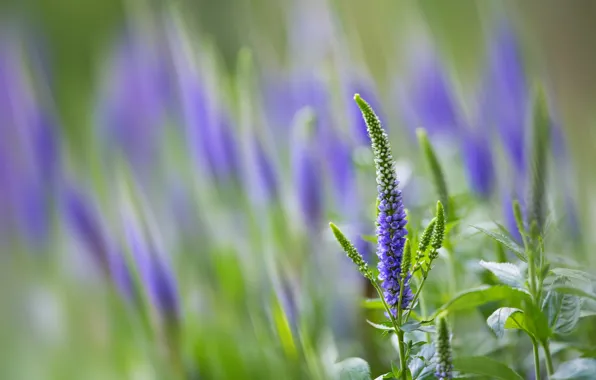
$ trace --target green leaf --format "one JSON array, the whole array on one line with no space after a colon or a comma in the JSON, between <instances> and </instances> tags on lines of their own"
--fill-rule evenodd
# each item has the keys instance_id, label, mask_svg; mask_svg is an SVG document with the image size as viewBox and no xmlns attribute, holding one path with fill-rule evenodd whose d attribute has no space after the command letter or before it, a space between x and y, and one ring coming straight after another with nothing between
<instances>
[{"instance_id":1,"label":"green leaf","mask_svg":"<svg viewBox=\"0 0 596 380\"><path fill-rule=\"evenodd\" d=\"M560 276L555 279L551 288L547 294L543 303L542 310L546 315L550 326L556 333L564 335L572 332L577 324L581 316L581 299L577 296L569 294L564 294L557 292L555 288L559 286L565 286L568 282L567 277Z\"/></svg>"},{"instance_id":2,"label":"green leaf","mask_svg":"<svg viewBox=\"0 0 596 380\"><path fill-rule=\"evenodd\" d=\"M596 370L596 359L579 358L564 363L559 366L557 370L550 378L552 380L579 380L583 379L587 380L595 378Z\"/></svg>"},{"instance_id":3,"label":"green leaf","mask_svg":"<svg viewBox=\"0 0 596 380\"><path fill-rule=\"evenodd\" d=\"M514 314L519 313L523 313L523 311L519 309L515 308L504 307L498 309L489 316L487 320L487 323L489 327L495 334L499 339L503 337L507 322Z\"/></svg>"},{"instance_id":4,"label":"green leaf","mask_svg":"<svg viewBox=\"0 0 596 380\"><path fill-rule=\"evenodd\" d=\"M524 250L521 246L511 239L505 235L501 233L491 231L475 226L471 226L474 228L485 234L493 239L503 245L511 251L523 262L527 262L527 258L526 258Z\"/></svg>"},{"instance_id":5,"label":"green leaf","mask_svg":"<svg viewBox=\"0 0 596 380\"><path fill-rule=\"evenodd\" d=\"M564 294L560 306L560 310L558 314L558 318L554 327L554 331L559 334L564 335L570 334L575 328L579 320L581 311L581 299L575 295Z\"/></svg>"},{"instance_id":6,"label":"green leaf","mask_svg":"<svg viewBox=\"0 0 596 380\"><path fill-rule=\"evenodd\" d=\"M436 331L435 330L434 326L430 326L424 325L420 322L416 321L410 321L405 324L401 326L401 330L405 332L420 331L433 333Z\"/></svg>"},{"instance_id":7,"label":"green leaf","mask_svg":"<svg viewBox=\"0 0 596 380\"><path fill-rule=\"evenodd\" d=\"M459 371L465 373L487 376L492 379L509 380L523 380L522 376L504 364L488 357L482 356L478 356L474 357L454 358L454 368Z\"/></svg>"},{"instance_id":8,"label":"green leaf","mask_svg":"<svg viewBox=\"0 0 596 380\"><path fill-rule=\"evenodd\" d=\"M530 294L524 290L502 285L497 285L495 286L484 286L459 293L452 299L438 309L433 315L433 319L439 314L446 311L451 312L459 310L464 310L474 308L485 304L491 302L503 300L507 300L511 302L520 304L524 301L530 301L531 299Z\"/></svg>"},{"instance_id":9,"label":"green leaf","mask_svg":"<svg viewBox=\"0 0 596 380\"><path fill-rule=\"evenodd\" d=\"M393 326L390 322L376 323L367 320L367 323L373 327L379 330L386 331L395 331Z\"/></svg>"},{"instance_id":10,"label":"green leaf","mask_svg":"<svg viewBox=\"0 0 596 380\"><path fill-rule=\"evenodd\" d=\"M480 261L480 265L491 272L502 282L507 285L520 288L523 287L524 279L518 267L511 263L500 263L492 262Z\"/></svg>"},{"instance_id":11,"label":"green leaf","mask_svg":"<svg viewBox=\"0 0 596 380\"><path fill-rule=\"evenodd\" d=\"M408 365L413 380L419 380L430 379L434 378L435 366L432 360L435 355L435 349L434 344L425 344L417 355L413 356Z\"/></svg>"},{"instance_id":12,"label":"green leaf","mask_svg":"<svg viewBox=\"0 0 596 380\"><path fill-rule=\"evenodd\" d=\"M562 294L568 294L573 295L584 298L591 299L591 300L596 301L596 295L592 293L587 292L581 289L573 287L574 286L554 286L553 289L558 292Z\"/></svg>"},{"instance_id":13,"label":"green leaf","mask_svg":"<svg viewBox=\"0 0 596 380\"><path fill-rule=\"evenodd\" d=\"M375 244L377 244L377 236L373 235L361 235L361 238L366 241Z\"/></svg>"},{"instance_id":14,"label":"green leaf","mask_svg":"<svg viewBox=\"0 0 596 380\"><path fill-rule=\"evenodd\" d=\"M555 275L565 277L577 279L577 280L590 283L596 281L596 276L587 272L575 269L561 268L554 268L550 271Z\"/></svg>"},{"instance_id":15,"label":"green leaf","mask_svg":"<svg viewBox=\"0 0 596 380\"><path fill-rule=\"evenodd\" d=\"M334 372L338 380L371 380L370 368L367 362L363 359L354 357L346 359L334 365Z\"/></svg>"}]
</instances>

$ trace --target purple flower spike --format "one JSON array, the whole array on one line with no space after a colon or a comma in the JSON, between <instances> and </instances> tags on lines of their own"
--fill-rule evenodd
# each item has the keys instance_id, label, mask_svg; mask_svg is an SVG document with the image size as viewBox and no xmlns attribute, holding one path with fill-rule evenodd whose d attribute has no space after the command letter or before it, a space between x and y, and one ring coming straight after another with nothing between
<instances>
[{"instance_id":1,"label":"purple flower spike","mask_svg":"<svg viewBox=\"0 0 596 380\"><path fill-rule=\"evenodd\" d=\"M128 243L129 244L144 287L147 291L150 300L158 312L168 320L175 321L179 319L179 301L177 287L175 280L168 263L163 255L159 253L152 242L144 236L132 222L126 223L126 232Z\"/></svg>"},{"instance_id":2,"label":"purple flower spike","mask_svg":"<svg viewBox=\"0 0 596 380\"><path fill-rule=\"evenodd\" d=\"M378 206L377 227L376 231L377 237L377 250L379 275L384 293L384 297L393 314L396 315L400 306L404 309L408 307L413 298L413 294L409 285L410 274L404 274L404 286L401 290L402 275L401 271L403 253L406 240L407 231L405 227L407 223L406 214L394 166L394 162L388 137L381 125L380 121L370 106L357 94L355 99L366 122L375 160L377 175Z\"/></svg>"},{"instance_id":3,"label":"purple flower spike","mask_svg":"<svg viewBox=\"0 0 596 380\"><path fill-rule=\"evenodd\" d=\"M458 131L459 123L456 105L452 92L452 88L445 71L435 55L430 52L426 52L414 62L412 80L408 88L400 90L399 97L400 107L407 127L413 132L418 128L422 127L430 134L440 134L446 136Z\"/></svg>"},{"instance_id":4,"label":"purple flower spike","mask_svg":"<svg viewBox=\"0 0 596 380\"><path fill-rule=\"evenodd\" d=\"M467 177L471 190L476 194L484 198L488 198L491 194L494 188L495 182L495 175L491 147L486 134L479 130L471 130L461 136L461 143Z\"/></svg>"},{"instance_id":5,"label":"purple flower spike","mask_svg":"<svg viewBox=\"0 0 596 380\"><path fill-rule=\"evenodd\" d=\"M310 108L302 109L297 115L295 126L296 129L292 155L292 160L294 183L296 189L299 206L302 211L305 223L309 231L316 231L320 226L323 211L322 184L320 160L318 157L316 146L313 142L313 137L317 132L313 130L316 126L316 117Z\"/></svg>"},{"instance_id":6,"label":"purple flower spike","mask_svg":"<svg viewBox=\"0 0 596 380\"><path fill-rule=\"evenodd\" d=\"M138 36L128 35L119 47L115 55L110 79L100 105L98 122L102 129L100 133L106 138L111 146L116 146L133 164L138 169L147 166L154 158L167 106L169 89L166 65L155 47Z\"/></svg>"},{"instance_id":7,"label":"purple flower spike","mask_svg":"<svg viewBox=\"0 0 596 380\"><path fill-rule=\"evenodd\" d=\"M490 47L486 76L484 80L485 92L482 96L488 106L487 121L497 129L505 149L514 167L519 174L526 174L526 167L525 146L526 142L525 131L525 123L529 105L529 97L526 78L515 34L507 23L502 23L495 32Z\"/></svg>"}]
</instances>

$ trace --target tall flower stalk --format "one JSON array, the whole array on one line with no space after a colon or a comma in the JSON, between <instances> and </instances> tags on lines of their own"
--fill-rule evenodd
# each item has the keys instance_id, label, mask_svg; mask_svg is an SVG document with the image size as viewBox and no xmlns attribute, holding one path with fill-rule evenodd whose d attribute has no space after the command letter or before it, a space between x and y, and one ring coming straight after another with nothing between
<instances>
[{"instance_id":1,"label":"tall flower stalk","mask_svg":"<svg viewBox=\"0 0 596 380\"><path fill-rule=\"evenodd\" d=\"M332 222L330 226L336 238L348 256L357 266L362 275L369 280L379 295L394 332L397 336L400 364L399 373L395 375L404 380L408 379L408 370L407 365L410 348L405 345L405 331L403 327L407 321L411 308L419 294L430 269L430 264L436 256L436 250L441 246L444 235L445 217L442 204L438 203L438 214L422 236L423 246L433 247L431 252L427 258L424 252L417 251L413 268L411 246L406 237L407 214L402 201L402 196L394 166L394 162L388 137L379 119L369 104L357 94L354 97L365 121L373 152L376 171L377 193L377 210L376 229L378 265L379 276L375 277L361 254ZM414 295L410 286L410 280L413 272L423 268L424 278Z\"/></svg>"}]
</instances>

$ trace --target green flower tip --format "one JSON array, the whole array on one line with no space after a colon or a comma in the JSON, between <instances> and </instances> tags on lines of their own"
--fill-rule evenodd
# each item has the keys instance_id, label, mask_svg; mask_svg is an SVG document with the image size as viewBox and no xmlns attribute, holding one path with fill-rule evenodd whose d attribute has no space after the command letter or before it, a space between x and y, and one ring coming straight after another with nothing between
<instances>
[{"instance_id":1,"label":"green flower tip","mask_svg":"<svg viewBox=\"0 0 596 380\"><path fill-rule=\"evenodd\" d=\"M445 229L445 214L443 205L441 201L437 201L436 214L436 219L432 239L432 244L433 249L438 250L442 245L444 237Z\"/></svg>"},{"instance_id":2,"label":"green flower tip","mask_svg":"<svg viewBox=\"0 0 596 380\"><path fill-rule=\"evenodd\" d=\"M334 223L330 222L329 225L336 239L339 243L347 255L353 262L356 265L363 276L371 280L373 279L372 273L368 267L362 256L355 247Z\"/></svg>"},{"instance_id":3,"label":"green flower tip","mask_svg":"<svg viewBox=\"0 0 596 380\"><path fill-rule=\"evenodd\" d=\"M354 100L355 100L360 109L368 108L369 106L367 102L357 93L354 96Z\"/></svg>"},{"instance_id":4,"label":"green flower tip","mask_svg":"<svg viewBox=\"0 0 596 380\"><path fill-rule=\"evenodd\" d=\"M401 274L402 278L406 278L410 272L412 259L411 254L411 246L410 241L411 240L407 239L406 240L403 253L401 269Z\"/></svg>"}]
</instances>

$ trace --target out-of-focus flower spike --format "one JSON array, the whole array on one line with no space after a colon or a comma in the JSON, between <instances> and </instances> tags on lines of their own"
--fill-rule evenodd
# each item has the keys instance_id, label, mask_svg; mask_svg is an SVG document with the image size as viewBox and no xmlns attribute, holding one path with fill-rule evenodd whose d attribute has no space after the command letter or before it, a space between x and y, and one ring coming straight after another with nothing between
<instances>
[{"instance_id":1,"label":"out-of-focus flower spike","mask_svg":"<svg viewBox=\"0 0 596 380\"><path fill-rule=\"evenodd\" d=\"M64 215L68 224L75 235L79 238L86 248L105 276L113 280L115 284L122 294L129 300L133 300L133 283L132 278L125 260L121 253L115 250L112 243L108 238L102 224L96 209L92 205L90 200L79 190L72 186L65 188L63 201L64 209Z\"/></svg>"},{"instance_id":2,"label":"out-of-focus flower spike","mask_svg":"<svg viewBox=\"0 0 596 380\"><path fill-rule=\"evenodd\" d=\"M108 140L110 146L115 146L139 170L147 165L154 159L168 104L168 96L170 91L168 86L166 65L160 54L159 47L149 41L147 37L141 37L140 31L132 31L121 40L114 55L109 75L99 107L98 113L99 135Z\"/></svg>"},{"instance_id":3,"label":"out-of-focus flower spike","mask_svg":"<svg viewBox=\"0 0 596 380\"><path fill-rule=\"evenodd\" d=\"M432 177L437 194L445 209L445 213L449 215L449 196L443 171L435 153L434 149L429 140L426 131L420 127L417 132L419 143L431 172Z\"/></svg>"},{"instance_id":4,"label":"out-of-focus flower spike","mask_svg":"<svg viewBox=\"0 0 596 380\"><path fill-rule=\"evenodd\" d=\"M436 357L436 368L435 377L439 380L449 380L453 378L452 350L451 345L451 336L446 318L442 317L438 320L437 326Z\"/></svg>"},{"instance_id":5,"label":"out-of-focus flower spike","mask_svg":"<svg viewBox=\"0 0 596 380\"><path fill-rule=\"evenodd\" d=\"M493 33L489 45L487 68L483 84L485 91L481 96L488 107L486 121L497 129L505 149L518 175L524 177L527 170L525 150L526 140L524 127L529 106L529 97L527 81L518 44L517 37L509 22L503 21L498 24Z\"/></svg>"},{"instance_id":6,"label":"out-of-focus flower spike","mask_svg":"<svg viewBox=\"0 0 596 380\"><path fill-rule=\"evenodd\" d=\"M530 224L535 221L540 229L544 227L546 207L546 183L548 159L548 150L550 146L551 130L550 132L551 124L550 115L547 106L544 92L540 89L536 96L533 119L533 133L532 160L531 164L532 170L532 176L531 195L530 199L531 203L528 222Z\"/></svg>"},{"instance_id":7,"label":"out-of-focus flower spike","mask_svg":"<svg viewBox=\"0 0 596 380\"><path fill-rule=\"evenodd\" d=\"M377 176L377 187L379 203L378 208L379 212L377 216L377 248L379 276L384 290L384 297L392 312L396 316L399 307L407 308L413 297L411 289L406 283L401 291L401 305L399 305L401 276L401 267L403 252L407 231L405 227L407 223L406 214L403 204L401 192L398 188L399 182L396 176L391 148L388 137L382 126L380 121L368 103L357 94L354 98L359 107L366 122L374 157Z\"/></svg>"},{"instance_id":8,"label":"out-of-focus flower spike","mask_svg":"<svg viewBox=\"0 0 596 380\"><path fill-rule=\"evenodd\" d=\"M432 136L436 134L446 137L457 133L459 128L458 112L449 78L436 55L429 47L413 55L414 59L411 63L411 73L408 77L413 79L406 87L399 87L398 98L399 106L403 116L406 126L413 132L422 125Z\"/></svg>"},{"instance_id":9,"label":"out-of-focus flower spike","mask_svg":"<svg viewBox=\"0 0 596 380\"><path fill-rule=\"evenodd\" d=\"M300 209L303 215L304 221L309 231L319 230L323 209L321 167L318 163L320 161L317 156L318 151L314 149L315 145L313 139L316 133L315 129L316 116L311 108L304 108L298 112L295 118L295 138L293 139L292 164L295 189Z\"/></svg>"},{"instance_id":10,"label":"out-of-focus flower spike","mask_svg":"<svg viewBox=\"0 0 596 380\"><path fill-rule=\"evenodd\" d=\"M461 139L461 145L468 182L471 189L476 195L486 199L491 195L494 189L495 181L495 173L491 149L491 145L486 132L477 129L464 133Z\"/></svg>"}]
</instances>

